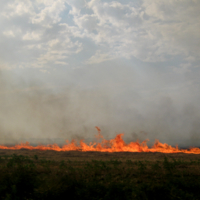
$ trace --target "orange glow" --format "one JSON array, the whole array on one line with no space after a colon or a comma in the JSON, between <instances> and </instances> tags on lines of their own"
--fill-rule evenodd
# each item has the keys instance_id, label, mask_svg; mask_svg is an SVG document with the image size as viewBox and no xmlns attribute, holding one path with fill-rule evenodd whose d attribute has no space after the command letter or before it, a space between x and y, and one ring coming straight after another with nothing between
<instances>
[{"instance_id":1,"label":"orange glow","mask_svg":"<svg viewBox=\"0 0 200 200\"><path fill-rule=\"evenodd\" d=\"M101 131L99 127L96 127L97 131L98 131L98 135L96 136L97 140L101 140L101 142L92 142L88 145L82 140L81 139L79 146L74 139L70 142L66 141L66 144L61 147L56 144L50 145L44 145L32 146L28 143L30 142L23 143L10 147L2 145L0 145L0 149L5 149L16 150L20 149L37 150L44 150L65 151L84 151L84 152L88 151L109 152L152 152L173 153L177 153L200 154L200 148L180 149L177 147L179 146L173 147L165 143L161 143L157 139L154 144L150 149L146 144L148 140L144 141L140 143L139 141L133 142L128 143L130 144L126 144L122 138L124 134L119 134L113 139L109 140L105 140L101 134Z\"/></svg>"}]
</instances>

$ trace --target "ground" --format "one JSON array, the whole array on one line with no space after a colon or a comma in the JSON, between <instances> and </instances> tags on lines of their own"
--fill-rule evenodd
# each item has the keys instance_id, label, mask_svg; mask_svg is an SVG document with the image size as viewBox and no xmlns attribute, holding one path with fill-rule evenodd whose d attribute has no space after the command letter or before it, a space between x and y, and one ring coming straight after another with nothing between
<instances>
[{"instance_id":1,"label":"ground","mask_svg":"<svg viewBox=\"0 0 200 200\"><path fill-rule=\"evenodd\" d=\"M68 160L75 161L85 161L98 160L107 161L113 159L117 159L123 161L129 160L136 161L163 161L164 157L173 158L177 160L181 159L185 161L194 161L200 159L200 154L193 154L175 153L171 153L167 154L165 153L137 152L116 152L112 153L102 152L93 152L71 151L60 152L56 151L50 151L30 150L23 149L19 150L0 150L0 156L4 156L7 155L7 156L15 154L18 155L28 156L32 157L37 154L38 158L59 161L63 161L61 160L68 161Z\"/></svg>"}]
</instances>

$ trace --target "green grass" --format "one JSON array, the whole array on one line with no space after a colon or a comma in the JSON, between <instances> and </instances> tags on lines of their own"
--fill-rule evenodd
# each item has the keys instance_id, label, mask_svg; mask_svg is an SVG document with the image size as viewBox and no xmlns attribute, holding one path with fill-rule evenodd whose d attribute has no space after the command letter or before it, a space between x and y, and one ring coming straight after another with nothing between
<instances>
[{"instance_id":1,"label":"green grass","mask_svg":"<svg viewBox=\"0 0 200 200\"><path fill-rule=\"evenodd\" d=\"M39 159L37 155L30 157L15 154L11 156L4 156L0 157L0 199L12 200L35 199L39 200L64 199L118 199L155 200L183 199L194 200L200 199L200 160L194 161L186 161L171 159L165 157L163 161L135 161L127 160L123 162L117 159L113 160L105 161L94 160L90 161L56 161L43 159Z\"/></svg>"}]
</instances>

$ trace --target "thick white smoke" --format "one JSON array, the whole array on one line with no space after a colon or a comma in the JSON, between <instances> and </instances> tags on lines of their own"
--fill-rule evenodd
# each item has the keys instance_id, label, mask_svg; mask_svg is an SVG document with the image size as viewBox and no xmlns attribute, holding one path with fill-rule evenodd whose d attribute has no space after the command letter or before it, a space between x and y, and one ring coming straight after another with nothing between
<instances>
[{"instance_id":1,"label":"thick white smoke","mask_svg":"<svg viewBox=\"0 0 200 200\"><path fill-rule=\"evenodd\" d=\"M156 138L164 142L174 145L178 144L185 147L198 145L200 125L200 110L197 103L190 103L187 101L180 102L182 96L178 97L167 95L158 95L150 98L141 93L120 87L116 88L107 86L84 88L79 87L74 85L67 88L61 89L58 93L53 89L41 84L37 84L33 82L26 84L18 77L6 74L2 72L0 76L0 144L10 144L28 141L35 144L42 143L62 143L66 140L77 139L85 139L90 142L96 133L95 126L99 126L102 130L102 133L106 139L114 138L116 134L123 132L125 141L130 142L138 139L141 141L146 139L150 139L149 145L152 145Z\"/></svg>"}]
</instances>

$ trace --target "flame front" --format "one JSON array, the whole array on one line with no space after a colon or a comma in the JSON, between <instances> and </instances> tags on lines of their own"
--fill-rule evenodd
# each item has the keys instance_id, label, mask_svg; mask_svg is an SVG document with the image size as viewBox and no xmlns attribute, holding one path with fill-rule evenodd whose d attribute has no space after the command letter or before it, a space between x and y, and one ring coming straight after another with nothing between
<instances>
[{"instance_id":1,"label":"flame front","mask_svg":"<svg viewBox=\"0 0 200 200\"><path fill-rule=\"evenodd\" d=\"M0 149L4 149L17 150L21 149L36 150L44 150L65 151L89 151L108 152L152 152L173 153L177 153L200 154L200 148L180 149L177 147L179 146L173 147L165 143L161 143L157 139L154 144L150 149L147 145L147 141L149 140L146 140L140 143L139 141L133 142L128 143L127 145L123 139L122 140L123 134L119 134L113 139L109 140L105 140L101 134L101 131L99 127L96 127L98 134L96 137L98 140L101 139L103 140L100 142L95 142L88 144L90 145L86 144L83 140L81 140L79 146L74 139L70 142L66 141L66 144L61 147L56 144L50 145L45 145L31 146L29 142L18 144L14 146L10 147L2 145L0 145Z\"/></svg>"}]
</instances>

